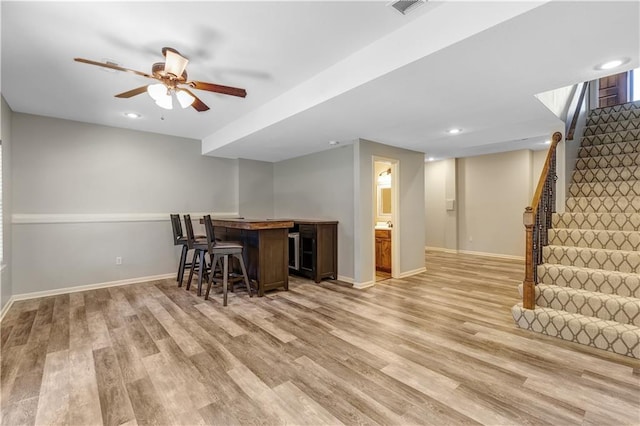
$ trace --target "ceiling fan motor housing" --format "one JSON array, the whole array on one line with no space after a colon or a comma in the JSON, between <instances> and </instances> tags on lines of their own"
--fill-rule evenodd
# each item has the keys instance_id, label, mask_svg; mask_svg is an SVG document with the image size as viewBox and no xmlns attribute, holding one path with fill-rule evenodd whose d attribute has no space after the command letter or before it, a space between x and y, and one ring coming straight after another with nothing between
<instances>
[{"instance_id":1,"label":"ceiling fan motor housing","mask_svg":"<svg viewBox=\"0 0 640 426\"><path fill-rule=\"evenodd\" d=\"M183 72L181 77L174 76L165 72L165 62L159 62L152 65L152 74L158 78L163 80L168 78L171 79L176 80L181 83L187 81L187 74L186 70Z\"/></svg>"}]
</instances>

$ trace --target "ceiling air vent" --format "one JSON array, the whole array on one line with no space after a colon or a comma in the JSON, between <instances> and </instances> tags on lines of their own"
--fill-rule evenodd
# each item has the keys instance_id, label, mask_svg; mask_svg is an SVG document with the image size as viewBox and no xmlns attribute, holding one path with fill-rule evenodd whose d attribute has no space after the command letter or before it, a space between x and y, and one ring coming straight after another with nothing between
<instances>
[{"instance_id":1,"label":"ceiling air vent","mask_svg":"<svg viewBox=\"0 0 640 426\"><path fill-rule=\"evenodd\" d=\"M398 0L387 4L392 7L399 12L404 15L405 15L414 10L419 6L425 3L428 0Z\"/></svg>"}]
</instances>

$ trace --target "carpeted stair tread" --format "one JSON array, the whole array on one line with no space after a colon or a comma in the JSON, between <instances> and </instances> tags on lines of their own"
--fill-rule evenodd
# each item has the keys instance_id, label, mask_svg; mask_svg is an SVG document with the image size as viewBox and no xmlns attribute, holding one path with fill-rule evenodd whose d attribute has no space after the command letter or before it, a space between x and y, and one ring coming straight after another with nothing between
<instances>
[{"instance_id":1,"label":"carpeted stair tread","mask_svg":"<svg viewBox=\"0 0 640 426\"><path fill-rule=\"evenodd\" d=\"M612 132L586 136L582 137L581 146L592 146L615 143L636 141L640 139L640 129L632 129Z\"/></svg>"},{"instance_id":2,"label":"carpeted stair tread","mask_svg":"<svg viewBox=\"0 0 640 426\"><path fill-rule=\"evenodd\" d=\"M640 252L619 250L593 249L589 248L548 245L543 247L543 252L542 254L544 263L558 264L569 266L575 266L613 271L617 271L631 273L636 273L640 272Z\"/></svg>"},{"instance_id":3,"label":"carpeted stair tread","mask_svg":"<svg viewBox=\"0 0 640 426\"><path fill-rule=\"evenodd\" d=\"M550 308L583 315L640 327L640 299L596 292L586 290L547 284L537 284L536 289L536 306Z\"/></svg>"},{"instance_id":4,"label":"carpeted stair tread","mask_svg":"<svg viewBox=\"0 0 640 426\"><path fill-rule=\"evenodd\" d=\"M640 359L640 101L593 110L589 113L572 175L572 181L568 188L565 213L552 213L551 227L547 232L547 245L541 248L543 263L536 267L535 309L525 310L520 303L512 308L513 318L519 327L589 346Z\"/></svg>"},{"instance_id":5,"label":"carpeted stair tread","mask_svg":"<svg viewBox=\"0 0 640 426\"><path fill-rule=\"evenodd\" d=\"M640 195L640 181L636 180L626 180L613 182L609 181L601 182L571 183L569 190L569 195L573 197L599 197L634 196L636 197Z\"/></svg>"},{"instance_id":6,"label":"carpeted stair tread","mask_svg":"<svg viewBox=\"0 0 640 426\"><path fill-rule=\"evenodd\" d=\"M524 309L520 303L512 307L512 315L517 325L521 328L530 330L566 340L638 359L640 359L640 328L636 326L612 321L603 320L599 318L543 307L537 307L532 310Z\"/></svg>"},{"instance_id":7,"label":"carpeted stair tread","mask_svg":"<svg viewBox=\"0 0 640 426\"><path fill-rule=\"evenodd\" d=\"M537 283L561 286L601 293L619 295L619 296L640 298L640 276L639 274L580 267L555 264L544 263L537 266Z\"/></svg>"},{"instance_id":8,"label":"carpeted stair tread","mask_svg":"<svg viewBox=\"0 0 640 426\"><path fill-rule=\"evenodd\" d=\"M613 133L616 132L620 132L628 130L635 130L640 128L640 118L634 118L636 117L626 120L621 120L612 122L589 125L585 128L584 132L584 136L589 136Z\"/></svg>"},{"instance_id":9,"label":"carpeted stair tread","mask_svg":"<svg viewBox=\"0 0 640 426\"><path fill-rule=\"evenodd\" d=\"M592 169L574 170L572 178L573 183L593 183L598 182L602 183L611 182L619 182L633 180L640 180L640 167L636 166L628 166L624 167L618 167L600 168Z\"/></svg>"},{"instance_id":10,"label":"carpeted stair tread","mask_svg":"<svg viewBox=\"0 0 640 426\"><path fill-rule=\"evenodd\" d=\"M640 152L640 140L635 140L633 141L621 142L617 143L580 147L578 150L578 158L596 157L621 154L634 153Z\"/></svg>"},{"instance_id":11,"label":"carpeted stair tread","mask_svg":"<svg viewBox=\"0 0 640 426\"><path fill-rule=\"evenodd\" d=\"M640 101L635 101L613 106L597 108L590 111L589 114L589 118L597 116L612 114L617 112L633 110L640 109Z\"/></svg>"},{"instance_id":12,"label":"carpeted stair tread","mask_svg":"<svg viewBox=\"0 0 640 426\"><path fill-rule=\"evenodd\" d=\"M597 156L593 156L588 158L578 158L576 162L576 169L580 170L585 169L608 168L614 167L631 166L636 166L640 165L640 153L634 151L633 153L617 154Z\"/></svg>"},{"instance_id":13,"label":"carpeted stair tread","mask_svg":"<svg viewBox=\"0 0 640 426\"><path fill-rule=\"evenodd\" d=\"M598 213L602 212L619 213L636 213L640 212L640 197L634 196L620 196L610 197L607 196L603 197L568 197L566 205L568 212L582 212L589 213L593 212Z\"/></svg>"},{"instance_id":14,"label":"carpeted stair tread","mask_svg":"<svg viewBox=\"0 0 640 426\"><path fill-rule=\"evenodd\" d=\"M549 245L580 247L599 249L638 251L640 248L640 232L636 231L603 230L585 229L553 228L548 230L548 241Z\"/></svg>"},{"instance_id":15,"label":"carpeted stair tread","mask_svg":"<svg viewBox=\"0 0 640 426\"><path fill-rule=\"evenodd\" d=\"M599 124L604 124L613 122L620 121L630 120L636 118L640 118L640 109L633 109L629 110L590 116L587 121L587 126L591 126Z\"/></svg>"},{"instance_id":16,"label":"carpeted stair tread","mask_svg":"<svg viewBox=\"0 0 640 426\"><path fill-rule=\"evenodd\" d=\"M607 212L599 213L571 212L564 212L562 213L553 213L552 218L552 224L553 228L581 229L608 230L613 230L636 231L640 230L640 213L611 213Z\"/></svg>"}]
</instances>

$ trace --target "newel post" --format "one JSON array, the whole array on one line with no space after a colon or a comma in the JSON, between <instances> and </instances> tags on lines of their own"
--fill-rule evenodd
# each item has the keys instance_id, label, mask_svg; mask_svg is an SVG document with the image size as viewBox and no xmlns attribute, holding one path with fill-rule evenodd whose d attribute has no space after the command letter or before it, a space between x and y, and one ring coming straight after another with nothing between
<instances>
[{"instance_id":1,"label":"newel post","mask_svg":"<svg viewBox=\"0 0 640 426\"><path fill-rule=\"evenodd\" d=\"M525 245L526 243L525 260L525 278L523 282L523 308L528 309L534 309L535 305L535 287L533 270L534 266L533 255L533 232L535 221L535 219L532 207L526 207L523 216L523 221L525 228L526 236Z\"/></svg>"}]
</instances>

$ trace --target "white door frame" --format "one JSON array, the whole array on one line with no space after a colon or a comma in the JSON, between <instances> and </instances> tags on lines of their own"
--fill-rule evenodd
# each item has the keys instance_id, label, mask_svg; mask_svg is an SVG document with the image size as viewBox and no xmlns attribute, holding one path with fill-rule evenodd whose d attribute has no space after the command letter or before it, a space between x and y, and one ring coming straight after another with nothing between
<instances>
[{"instance_id":1,"label":"white door frame","mask_svg":"<svg viewBox=\"0 0 640 426\"><path fill-rule=\"evenodd\" d=\"M392 224L391 233L392 257L391 274L392 278L399 278L400 274L400 230L401 226L400 219L400 199L399 195L400 183L400 160L391 158L376 156L372 156L372 160L371 165L373 178L372 183L372 198L373 220L370 227L371 231L371 244L373 256L373 276L373 282L376 283L375 238L375 225L377 214L377 177L375 167L375 163L379 161L382 162L390 163L391 173L392 209L391 220Z\"/></svg>"}]
</instances>

